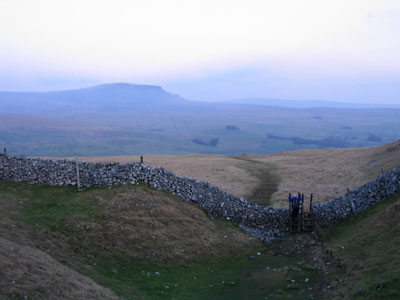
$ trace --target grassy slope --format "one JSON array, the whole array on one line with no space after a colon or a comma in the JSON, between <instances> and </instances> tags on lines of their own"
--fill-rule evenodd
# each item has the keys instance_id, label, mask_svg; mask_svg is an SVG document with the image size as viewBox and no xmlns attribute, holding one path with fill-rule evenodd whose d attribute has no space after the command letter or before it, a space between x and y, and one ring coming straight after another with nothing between
<instances>
[{"instance_id":1,"label":"grassy slope","mask_svg":"<svg viewBox=\"0 0 400 300\"><path fill-rule=\"evenodd\" d=\"M157 155L144 155L144 162L151 166L158 167L162 166L180 176L193 177L211 183L232 194L263 204L270 203L275 206L287 207L287 196L289 192L301 192L307 195L313 193L315 202L325 202L346 193L348 188L353 189L374 179L382 173L400 165L400 140L383 146L367 148L307 150L285 152L264 156L244 155L236 157L230 157L218 155L189 155L185 156ZM124 163L141 160L139 156L114 156L104 157L83 157L82 160L95 162L114 161Z\"/></svg>"},{"instance_id":2,"label":"grassy slope","mask_svg":"<svg viewBox=\"0 0 400 300\"><path fill-rule=\"evenodd\" d=\"M313 295L315 299L395 299L399 297L400 260L399 197L391 199L329 231L323 232L323 246L307 235L290 237L286 243L265 246L251 239L235 227L221 220L211 220L200 210L176 197L142 186L128 186L110 189L97 188L78 193L74 188L37 186L0 182L0 256L2 262L11 262L6 270L15 270L8 274L0 267L0 276L11 283L17 275L18 264L31 254L42 257L27 265L31 275L21 288L16 289L9 284L0 286L0 295L33 295L39 291L51 290L54 282L48 278L64 278L68 266L98 283L95 290L104 295L110 292L101 287L109 288L122 297L140 299L253 299L268 297L272 299L309 299ZM400 142L375 148L284 153L277 158L288 161L286 166L304 168L304 163L312 158L311 171L303 169L308 181L318 182L325 173L340 174L340 177L330 176L332 183L338 185L347 173L345 167L356 169L346 181L350 182L380 173L382 167L387 168L398 163ZM208 173L220 180L230 179L236 171L239 179L247 172L255 178L276 178L276 170L268 164L277 161L256 157L225 158L220 155L205 159L188 157L183 163L188 171L196 169L207 161L214 166ZM85 282L74 289L89 294L90 288L81 275L72 275L76 282ZM320 169L321 161L325 165L344 159L345 166L332 165L332 170ZM60 284L59 290L67 297L72 298L71 289ZM8 251L9 246L19 249L20 256L12 256ZM40 260L51 261L44 272L41 268ZM185 163L191 159L199 164L193 169ZM288 179L285 173L277 173L285 183ZM169 158L170 165L175 165L178 158ZM220 168L229 175L222 176L217 172ZM56 259L53 263L47 254ZM332 255L322 255L322 250ZM255 256L249 261L248 254Z\"/></svg>"},{"instance_id":3,"label":"grassy slope","mask_svg":"<svg viewBox=\"0 0 400 300\"><path fill-rule=\"evenodd\" d=\"M48 229L60 218L75 214L84 214L92 210L92 205L84 202L75 202L75 209L63 211L63 208L69 200L73 199L66 188L57 189L54 193L45 193L46 190L38 186L25 186L21 184L10 184L0 181L0 299L24 299L24 297L40 299L54 299L55 297L63 299L116 299L115 294L109 290L97 284L88 278L62 264L54 258L54 249L61 247L66 249L67 246L63 240L52 238L51 233ZM25 225L25 221L29 223L29 210L36 222L32 225ZM35 202L36 209L30 210ZM38 213L39 210L46 213Z\"/></svg>"},{"instance_id":4,"label":"grassy slope","mask_svg":"<svg viewBox=\"0 0 400 300\"><path fill-rule=\"evenodd\" d=\"M400 193L398 195L330 230L324 234L325 246L326 250L331 256L330 260L335 261L341 266L337 274L340 280L334 280L329 284L334 288L326 299L358 299L400 299Z\"/></svg>"},{"instance_id":5,"label":"grassy slope","mask_svg":"<svg viewBox=\"0 0 400 300\"><path fill-rule=\"evenodd\" d=\"M242 233L235 227L221 220L211 220L191 204L184 202L180 199L142 186L133 186L108 189L90 189L81 193L72 188L37 186L0 182L1 226L0 254L2 263L0 275L7 283L0 286L0 296L33 296L39 293L43 299L51 299L56 291L60 291L64 298L88 297L93 293L100 298L108 298L112 295L102 287L109 288L121 297L129 299L230 299L327 299L395 299L399 298L400 246L400 195L332 229L322 233L323 244L322 248L308 235L292 236L287 242L270 245L262 245ZM21 276L17 271L26 269L27 276ZM68 277L70 283L67 287L64 279ZM317 251L324 251L329 254L319 255ZM337 266L326 269L324 265ZM10 246L17 250L10 253ZM255 259L249 259L248 255L253 255Z\"/></svg>"},{"instance_id":6,"label":"grassy slope","mask_svg":"<svg viewBox=\"0 0 400 300\"><path fill-rule=\"evenodd\" d=\"M49 270L60 270L59 263L76 271L99 284L114 291L119 296L130 299L254 299L267 297L274 299L293 299L297 294L313 293L307 289L317 280L318 272L304 265L299 265L297 258L280 255L272 246L262 245L227 222L220 220L211 220L200 210L179 198L142 186L129 186L110 189L96 188L79 193L73 188L37 186L0 182L1 219L5 222L1 228L2 238L19 246L26 245L57 260ZM55 289L52 285L55 272L44 270L33 261L27 278L32 284L23 284L17 289L11 289L9 285L0 286L0 295L33 296L39 292L42 298L53 298L44 291ZM22 257L12 257L5 251L0 253L2 261L10 261L17 267ZM73 299L71 292L66 287L57 287L66 298ZM90 287L76 286L83 296L90 293ZM12 276L1 269L0 276L11 282ZM41 281L40 289L36 289L35 280ZM311 278L310 282L305 283L304 278ZM7 247L7 242L0 247ZM249 255L255 256L249 260Z\"/></svg>"}]
</instances>

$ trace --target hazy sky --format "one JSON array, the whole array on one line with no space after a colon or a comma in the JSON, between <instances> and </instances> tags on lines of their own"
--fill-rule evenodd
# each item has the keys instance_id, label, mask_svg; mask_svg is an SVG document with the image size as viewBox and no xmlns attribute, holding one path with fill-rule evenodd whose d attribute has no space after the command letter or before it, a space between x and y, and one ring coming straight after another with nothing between
<instances>
[{"instance_id":1,"label":"hazy sky","mask_svg":"<svg viewBox=\"0 0 400 300\"><path fill-rule=\"evenodd\" d=\"M208 100L253 97L304 99L319 99L358 102L400 103L400 0L245 0L241 1L229 0L159 0L94 0L0 0L0 90L48 90L81 87L99 83L125 82L162 85L165 89L191 99Z\"/></svg>"}]
</instances>

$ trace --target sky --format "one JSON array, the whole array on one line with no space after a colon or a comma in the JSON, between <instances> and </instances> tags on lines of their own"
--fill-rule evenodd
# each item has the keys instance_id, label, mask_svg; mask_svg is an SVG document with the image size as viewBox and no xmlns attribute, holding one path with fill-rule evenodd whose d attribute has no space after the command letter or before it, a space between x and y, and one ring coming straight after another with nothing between
<instances>
[{"instance_id":1,"label":"sky","mask_svg":"<svg viewBox=\"0 0 400 300\"><path fill-rule=\"evenodd\" d=\"M101 83L122 82L161 85L164 89L190 99L207 101L254 97L260 98L309 99L349 102L400 104L400 0L242 0L139 0L0 0L0 91L40 91L79 88Z\"/></svg>"}]
</instances>

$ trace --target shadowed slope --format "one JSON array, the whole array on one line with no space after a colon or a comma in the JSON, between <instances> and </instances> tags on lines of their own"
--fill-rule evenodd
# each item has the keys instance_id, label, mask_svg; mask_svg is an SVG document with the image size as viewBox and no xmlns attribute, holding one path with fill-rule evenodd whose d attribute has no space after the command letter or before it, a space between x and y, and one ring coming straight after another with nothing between
<instances>
[{"instance_id":1,"label":"shadowed slope","mask_svg":"<svg viewBox=\"0 0 400 300\"><path fill-rule=\"evenodd\" d=\"M330 259L341 265L340 280L334 280L329 284L334 288L325 299L400 299L400 194L332 229L324 234L325 248L330 255Z\"/></svg>"},{"instance_id":2,"label":"shadowed slope","mask_svg":"<svg viewBox=\"0 0 400 300\"><path fill-rule=\"evenodd\" d=\"M304 276L317 279L317 272L304 266L288 270L287 266L296 265L296 259L280 255L225 221L218 219L211 220L200 209L178 197L140 185L111 188L94 188L78 193L73 187L53 187L0 182L0 220L4 221L0 228L2 238L9 240L4 242L4 251L0 250L3 266L0 270L0 275L11 282L0 286L0 295L11 295L15 292L11 278L16 277L21 288L19 296L40 294L42 299L54 299L53 291L59 297L66 299L86 299L85 293L92 289L89 278L99 285L109 288L124 299L223 299L251 300L260 298L287 299L308 287L308 283L300 284L286 294L280 292L287 284L286 275L300 282ZM109 299L105 290L92 293L100 299ZM15 261L13 254L6 249L10 246L16 249L20 258ZM64 285L70 278L74 291L68 294L69 285ZM17 274L20 270L26 270L23 279ZM24 264L19 268L15 268L18 262ZM79 286L74 280L81 281ZM42 259L48 262L41 264ZM58 268L58 272L50 271Z\"/></svg>"},{"instance_id":3,"label":"shadowed slope","mask_svg":"<svg viewBox=\"0 0 400 300\"><path fill-rule=\"evenodd\" d=\"M113 292L97 284L90 279L63 265L44 252L31 247L15 243L0 237L0 275L1 279L0 290L0 298L4 297L17 297L20 299L56 299L118 299Z\"/></svg>"},{"instance_id":4,"label":"shadowed slope","mask_svg":"<svg viewBox=\"0 0 400 300\"><path fill-rule=\"evenodd\" d=\"M57 296L67 299L110 299L114 297L112 293L98 284L111 287L126 295L141 295L140 285L124 283L124 292L112 282L114 264L122 268L128 264L136 271L135 276L141 276L141 270L138 274L136 268L148 268L157 264L184 265L191 262L224 257L231 258L243 256L261 246L260 242L242 232L232 225L220 220L212 220L203 212L192 204L178 197L143 186L128 186L109 189L103 188L91 189L78 193L74 187L53 187L0 182L0 277L6 280L0 284L0 297L16 295L20 297L39 295L41 299L52 299ZM97 284L85 276L92 278Z\"/></svg>"}]
</instances>

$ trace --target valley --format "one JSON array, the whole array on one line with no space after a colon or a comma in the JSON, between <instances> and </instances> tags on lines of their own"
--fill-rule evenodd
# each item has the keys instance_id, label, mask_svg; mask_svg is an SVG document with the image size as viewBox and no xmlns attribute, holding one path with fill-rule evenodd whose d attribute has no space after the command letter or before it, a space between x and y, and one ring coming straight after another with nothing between
<instances>
[{"instance_id":1,"label":"valley","mask_svg":"<svg viewBox=\"0 0 400 300\"><path fill-rule=\"evenodd\" d=\"M58 187L1 181L0 189L0 277L5 279L0 286L0 299L181 299L395 299L400 297L399 282L400 259L398 255L399 193L337 226L316 229L312 234L288 234L285 239L268 243L262 242L226 220L209 215L196 206L172 194L154 189L143 183L123 186L87 188L78 192L75 187ZM12 155L97 162L139 162L142 155L146 165L170 170L179 176L197 178L235 195L265 206L287 207L287 193L303 192L306 196L313 192L315 202L326 202L370 181L400 164L400 144L397 133L400 112L395 109L305 108L288 108L255 105L190 102L156 87L139 87L140 93L147 92L147 102L132 103L138 92L138 86L119 84L66 92L27 94L0 94L0 98L9 100L0 102L0 146ZM46 110L37 111L37 103L46 103ZM9 110L11 103L17 104L18 111Z\"/></svg>"},{"instance_id":2,"label":"valley","mask_svg":"<svg viewBox=\"0 0 400 300\"><path fill-rule=\"evenodd\" d=\"M169 155L204 154L213 154L235 156L246 154L262 155L287 151L307 149L371 147L399 140L400 108L362 108L320 107L321 103L316 102L314 107L290 107L236 103L191 101L165 91L161 87L120 83L113 83L82 89L52 92L32 93L0 92L0 147L7 147L10 154L29 156L50 156L54 157L81 156L162 154Z\"/></svg>"},{"instance_id":3,"label":"valley","mask_svg":"<svg viewBox=\"0 0 400 300\"><path fill-rule=\"evenodd\" d=\"M212 219L192 204L172 195L151 189L143 185L108 188L93 188L78 193L74 187L53 187L0 182L0 275L3 280L0 289L0 299L24 298L41 299L205 299L330 299L395 299L400 296L399 281L400 260L398 246L400 215L398 194L373 208L331 229L318 230L314 233L290 235L282 241L269 244L262 243L225 221L217 218Z\"/></svg>"},{"instance_id":4,"label":"valley","mask_svg":"<svg viewBox=\"0 0 400 300\"><path fill-rule=\"evenodd\" d=\"M102 0L98 1L0 0L0 300L364 300L400 300L400 75L400 0L321 1L181 1Z\"/></svg>"}]
</instances>

